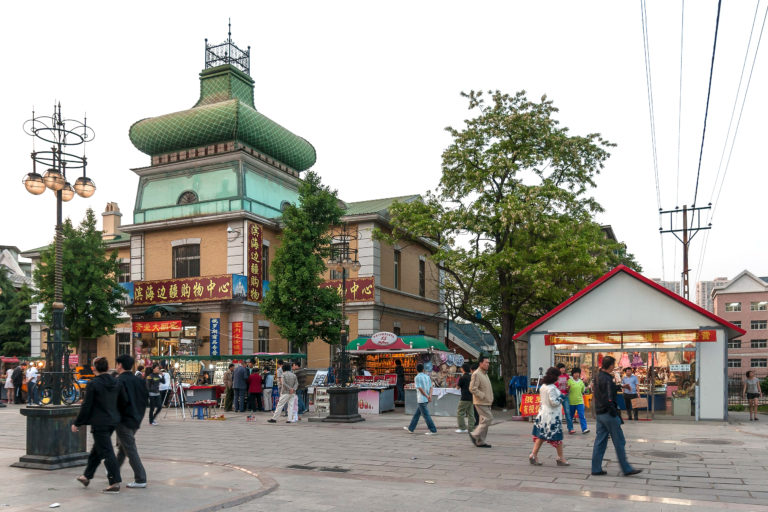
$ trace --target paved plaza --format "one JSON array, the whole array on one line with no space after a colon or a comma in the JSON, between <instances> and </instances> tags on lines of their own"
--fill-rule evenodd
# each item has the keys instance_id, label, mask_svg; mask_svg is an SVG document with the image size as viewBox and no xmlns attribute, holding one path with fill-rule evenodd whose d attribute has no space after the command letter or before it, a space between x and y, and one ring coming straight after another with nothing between
<instances>
[{"instance_id":1,"label":"paved plaza","mask_svg":"<svg viewBox=\"0 0 768 512\"><path fill-rule=\"evenodd\" d=\"M544 446L540 455L543 467L530 466L526 458L531 446L530 423L514 421L500 411L489 435L490 450L476 449L465 434L456 434L452 418L435 418L441 435L425 436L423 422L412 436L401 428L408 422L402 411L369 418L364 423L344 425L302 421L296 425L266 423L267 414L257 414L257 422L247 422L244 414L228 414L225 421L182 420L174 410L161 412L159 427L143 426L137 437L150 480L148 489L123 489L117 497L97 492L107 484L102 466L87 490L74 481L82 467L49 472L8 467L25 452L25 424L17 406L0 409L0 511L50 510L49 505L59 502L61 511L120 510L206 511L226 508L236 511L286 510L296 511L479 510L614 510L631 511L723 510L768 511L768 415L760 422L748 422L745 413L732 413L730 423L695 423L664 420L625 425L630 461L644 472L634 477L620 477L611 445L606 453L608 476L590 476L590 461L594 434L567 436L565 452L571 467L556 467L553 448ZM124 484L132 479L128 464L123 467Z\"/></svg>"}]
</instances>

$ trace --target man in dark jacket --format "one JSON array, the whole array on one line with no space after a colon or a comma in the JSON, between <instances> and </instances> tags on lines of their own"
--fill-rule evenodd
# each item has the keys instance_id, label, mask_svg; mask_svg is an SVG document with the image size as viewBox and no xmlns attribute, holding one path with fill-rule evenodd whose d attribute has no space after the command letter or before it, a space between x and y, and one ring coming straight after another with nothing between
<instances>
[{"instance_id":1,"label":"man in dark jacket","mask_svg":"<svg viewBox=\"0 0 768 512\"><path fill-rule=\"evenodd\" d=\"M135 433L139 429L147 407L148 395L144 382L133 374L132 370L134 363L134 358L126 353L116 358L116 370L118 374L117 380L122 391L118 397L118 409L120 413L120 422L117 426L116 431L118 452L117 457L117 464L120 468L127 457L134 472L134 482L128 483L127 488L146 488L146 473L138 453L135 440Z\"/></svg>"},{"instance_id":2,"label":"man in dark jacket","mask_svg":"<svg viewBox=\"0 0 768 512\"><path fill-rule=\"evenodd\" d=\"M15 368L13 372L11 377L14 388L14 404L18 404L23 403L22 398L22 388L26 367L26 362L22 362L20 365Z\"/></svg>"},{"instance_id":3,"label":"man in dark jacket","mask_svg":"<svg viewBox=\"0 0 768 512\"><path fill-rule=\"evenodd\" d=\"M234 399L234 408L235 412L245 412L246 408L246 396L248 392L248 381L249 373L243 362L235 367L233 377Z\"/></svg>"},{"instance_id":4,"label":"man in dark jacket","mask_svg":"<svg viewBox=\"0 0 768 512\"><path fill-rule=\"evenodd\" d=\"M117 408L118 396L122 390L115 378L108 373L108 363L106 358L98 357L93 362L93 366L95 377L86 385L85 398L80 411L71 428L76 433L81 425L91 425L91 431L93 438L93 444L84 473L76 479L87 487L94 476L96 470L103 459L106 467L109 484L111 484L101 492L113 494L119 493L121 480L119 469L111 443L111 435L115 428L120 422L120 415Z\"/></svg>"}]
</instances>

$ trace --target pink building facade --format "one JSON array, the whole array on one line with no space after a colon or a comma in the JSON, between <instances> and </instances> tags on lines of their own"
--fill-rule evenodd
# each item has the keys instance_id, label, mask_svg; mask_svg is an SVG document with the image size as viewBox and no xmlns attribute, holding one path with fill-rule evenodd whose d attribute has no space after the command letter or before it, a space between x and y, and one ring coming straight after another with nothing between
<instances>
[{"instance_id":1,"label":"pink building facade","mask_svg":"<svg viewBox=\"0 0 768 512\"><path fill-rule=\"evenodd\" d=\"M746 270L723 286L717 287L712 292L715 314L745 329L747 333L739 338L729 340L727 362L729 376L743 374L752 369L758 377L765 377L768 373L768 282Z\"/></svg>"}]
</instances>

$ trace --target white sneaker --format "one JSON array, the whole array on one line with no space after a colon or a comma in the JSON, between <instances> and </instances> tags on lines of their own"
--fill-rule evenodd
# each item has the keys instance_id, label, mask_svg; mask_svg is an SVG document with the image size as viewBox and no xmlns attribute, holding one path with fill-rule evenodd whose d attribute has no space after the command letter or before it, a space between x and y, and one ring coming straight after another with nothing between
<instances>
[{"instance_id":1,"label":"white sneaker","mask_svg":"<svg viewBox=\"0 0 768 512\"><path fill-rule=\"evenodd\" d=\"M159 424L156 422L152 422L151 425L153 425L157 426Z\"/></svg>"},{"instance_id":2,"label":"white sneaker","mask_svg":"<svg viewBox=\"0 0 768 512\"><path fill-rule=\"evenodd\" d=\"M415 432L411 431L408 427L404 427L402 428L408 432L408 433L412 434Z\"/></svg>"},{"instance_id":3,"label":"white sneaker","mask_svg":"<svg viewBox=\"0 0 768 512\"><path fill-rule=\"evenodd\" d=\"M147 487L147 483L146 482L142 483L136 482L131 482L126 485L126 487L131 488L145 488Z\"/></svg>"},{"instance_id":4,"label":"white sneaker","mask_svg":"<svg viewBox=\"0 0 768 512\"><path fill-rule=\"evenodd\" d=\"M454 431L456 432L454 433L467 433L468 431L469 430L458 429Z\"/></svg>"},{"instance_id":5,"label":"white sneaker","mask_svg":"<svg viewBox=\"0 0 768 512\"><path fill-rule=\"evenodd\" d=\"M426 434L425 435L429 436L438 435L438 432L434 432L428 431L424 433Z\"/></svg>"}]
</instances>

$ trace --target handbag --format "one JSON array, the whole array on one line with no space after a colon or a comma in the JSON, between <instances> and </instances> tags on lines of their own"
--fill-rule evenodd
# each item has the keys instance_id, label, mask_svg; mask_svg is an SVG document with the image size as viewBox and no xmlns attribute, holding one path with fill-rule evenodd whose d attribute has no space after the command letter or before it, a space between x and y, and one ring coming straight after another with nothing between
<instances>
[{"instance_id":1,"label":"handbag","mask_svg":"<svg viewBox=\"0 0 768 512\"><path fill-rule=\"evenodd\" d=\"M648 408L648 402L647 398L635 398L631 400L631 405L633 409L643 409Z\"/></svg>"}]
</instances>

